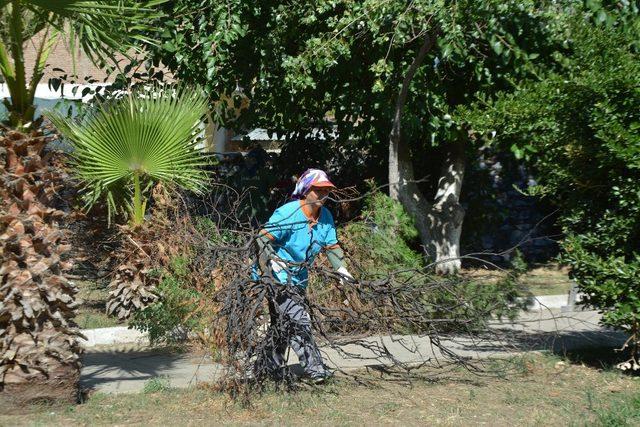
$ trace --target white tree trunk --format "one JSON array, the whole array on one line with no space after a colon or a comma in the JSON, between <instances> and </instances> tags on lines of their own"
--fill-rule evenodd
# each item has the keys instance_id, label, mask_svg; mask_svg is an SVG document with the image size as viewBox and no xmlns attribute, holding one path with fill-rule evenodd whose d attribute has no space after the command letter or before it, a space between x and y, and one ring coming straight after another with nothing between
<instances>
[{"instance_id":1,"label":"white tree trunk","mask_svg":"<svg viewBox=\"0 0 640 427\"><path fill-rule=\"evenodd\" d=\"M436 271L441 274L452 274L460 270L461 266L460 253L460 238L465 211L459 203L465 168L464 147L461 142L456 142L450 147L442 169L434 204L428 214L431 233L431 251L436 262Z\"/></svg>"},{"instance_id":2,"label":"white tree trunk","mask_svg":"<svg viewBox=\"0 0 640 427\"><path fill-rule=\"evenodd\" d=\"M410 83L416 71L433 45L434 40L427 35L421 48L406 74L397 100L389 144L389 193L392 198L399 201L413 218L428 257L436 262L436 272L443 274L452 274L459 270L461 265L459 244L464 211L460 205L459 200L464 171L464 151L461 143L453 143L443 167L443 172L438 184L438 190L433 205L427 201L415 182L413 167L409 149L401 134L401 119Z\"/></svg>"}]
</instances>

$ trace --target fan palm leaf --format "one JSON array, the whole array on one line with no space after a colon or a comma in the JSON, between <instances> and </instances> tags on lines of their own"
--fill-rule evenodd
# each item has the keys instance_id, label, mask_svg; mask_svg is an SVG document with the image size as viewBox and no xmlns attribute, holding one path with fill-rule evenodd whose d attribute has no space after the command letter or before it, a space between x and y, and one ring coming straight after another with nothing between
<instances>
[{"instance_id":1,"label":"fan palm leaf","mask_svg":"<svg viewBox=\"0 0 640 427\"><path fill-rule=\"evenodd\" d=\"M151 25L160 15L155 6L168 0L0 0L0 70L9 90L11 101L5 102L10 113L11 125L18 127L27 127L34 114L33 99L36 87L42 77L47 58L59 38L65 38L72 53L79 47L96 64L101 66L109 62L115 62L115 52L128 56L145 44L153 44L154 40L149 35L154 33ZM24 57L24 45L38 34L42 35L30 81L27 80Z\"/></svg>"},{"instance_id":2,"label":"fan palm leaf","mask_svg":"<svg viewBox=\"0 0 640 427\"><path fill-rule=\"evenodd\" d=\"M54 111L49 113L49 117L59 131L71 141L74 147L73 163L77 176L84 183L87 208L102 198L108 202L110 219L116 211L129 210L135 225L139 225L143 219L146 204L144 194L156 181L201 193L207 181L207 174L203 167L206 163L200 154L199 147L202 121L207 111L207 99L198 91L183 87L174 89L155 90L151 92L134 92L119 99L104 102L93 109L79 122Z\"/></svg>"}]
</instances>

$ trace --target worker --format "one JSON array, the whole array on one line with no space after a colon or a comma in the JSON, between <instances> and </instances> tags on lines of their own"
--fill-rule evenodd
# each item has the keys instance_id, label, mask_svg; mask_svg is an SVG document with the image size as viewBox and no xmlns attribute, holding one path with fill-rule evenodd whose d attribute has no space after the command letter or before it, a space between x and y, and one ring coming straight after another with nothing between
<instances>
[{"instance_id":1,"label":"worker","mask_svg":"<svg viewBox=\"0 0 640 427\"><path fill-rule=\"evenodd\" d=\"M325 252L332 267L338 275L341 282L354 282L344 263L344 253L339 244L332 214L324 205L329 195L335 188L324 171L317 169L308 169L298 179L291 201L276 209L258 236L259 262L261 280L270 279L274 291L268 298L271 323L269 338L273 341L266 345L265 353L259 360L273 378L282 379L286 365L285 352L289 344L295 352L306 375L315 383L322 383L332 375L323 362L320 352L312 334L311 319L306 298L306 290L309 278L308 269L320 252Z\"/></svg>"}]
</instances>

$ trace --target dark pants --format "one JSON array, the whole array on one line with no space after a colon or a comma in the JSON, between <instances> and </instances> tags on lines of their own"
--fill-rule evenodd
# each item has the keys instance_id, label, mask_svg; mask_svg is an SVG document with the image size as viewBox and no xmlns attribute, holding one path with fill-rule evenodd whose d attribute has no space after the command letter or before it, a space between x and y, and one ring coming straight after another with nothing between
<instances>
[{"instance_id":1,"label":"dark pants","mask_svg":"<svg viewBox=\"0 0 640 427\"><path fill-rule=\"evenodd\" d=\"M304 372L312 378L322 377L328 374L327 370L323 363L319 349L312 335L311 322L304 290L294 286L276 285L275 294L270 297L268 301L271 321L268 334L269 344L265 347L264 361L268 372L275 376L281 377L286 365L285 351L289 345L297 355Z\"/></svg>"}]
</instances>

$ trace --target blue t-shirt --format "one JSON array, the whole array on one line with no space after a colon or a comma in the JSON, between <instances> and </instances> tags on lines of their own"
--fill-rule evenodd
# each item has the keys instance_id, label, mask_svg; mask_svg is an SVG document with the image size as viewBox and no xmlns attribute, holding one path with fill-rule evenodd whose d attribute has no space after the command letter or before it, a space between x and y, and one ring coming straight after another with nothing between
<instances>
[{"instance_id":1,"label":"blue t-shirt","mask_svg":"<svg viewBox=\"0 0 640 427\"><path fill-rule=\"evenodd\" d=\"M277 256L287 262L298 263L305 263L301 266L289 265L290 274L284 269L274 275L280 283L289 283L306 289L308 282L308 272L307 265L311 265L319 252L325 248L333 246L338 243L334 221L332 215L328 209L321 207L320 214L317 221L307 217L302 208L303 201L295 200L276 209L264 228L272 242L272 245Z\"/></svg>"}]
</instances>

